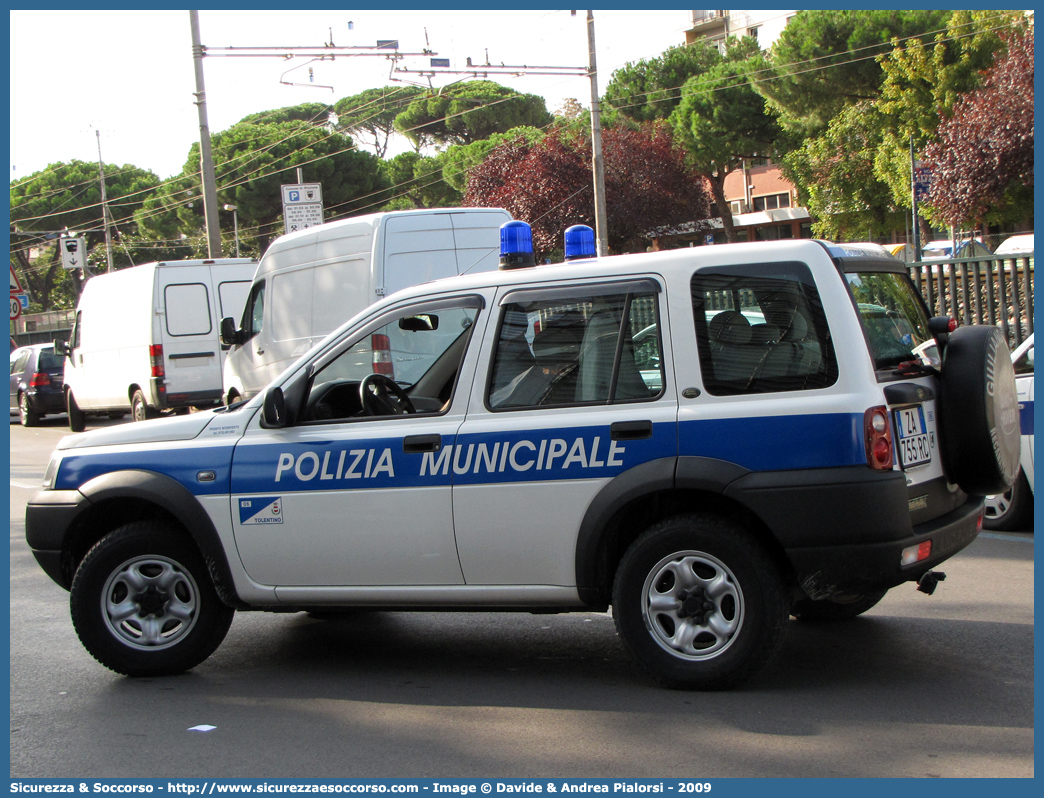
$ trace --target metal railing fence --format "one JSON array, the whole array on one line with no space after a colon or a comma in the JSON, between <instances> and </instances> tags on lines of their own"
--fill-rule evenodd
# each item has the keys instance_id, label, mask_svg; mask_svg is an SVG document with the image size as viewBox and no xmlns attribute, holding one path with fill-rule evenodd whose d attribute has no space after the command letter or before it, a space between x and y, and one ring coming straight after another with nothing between
<instances>
[{"instance_id":1,"label":"metal railing fence","mask_svg":"<svg viewBox=\"0 0 1044 798\"><path fill-rule=\"evenodd\" d=\"M907 264L911 277L934 315L951 316L963 324L986 324L1000 326L1013 349L1034 332L1033 318L1034 298L1034 258L1031 252L1012 256L989 255L960 258L935 259Z\"/></svg>"}]
</instances>

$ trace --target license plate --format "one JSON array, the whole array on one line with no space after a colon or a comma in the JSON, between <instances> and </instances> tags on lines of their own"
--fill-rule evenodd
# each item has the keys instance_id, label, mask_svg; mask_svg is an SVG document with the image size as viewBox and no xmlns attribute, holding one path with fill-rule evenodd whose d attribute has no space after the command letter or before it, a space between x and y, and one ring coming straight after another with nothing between
<instances>
[{"instance_id":1,"label":"license plate","mask_svg":"<svg viewBox=\"0 0 1044 798\"><path fill-rule=\"evenodd\" d=\"M932 440L925 423L924 411L922 406L913 406L896 410L894 414L896 429L898 433L898 446L900 466L904 469L911 468L927 464L932 461Z\"/></svg>"}]
</instances>

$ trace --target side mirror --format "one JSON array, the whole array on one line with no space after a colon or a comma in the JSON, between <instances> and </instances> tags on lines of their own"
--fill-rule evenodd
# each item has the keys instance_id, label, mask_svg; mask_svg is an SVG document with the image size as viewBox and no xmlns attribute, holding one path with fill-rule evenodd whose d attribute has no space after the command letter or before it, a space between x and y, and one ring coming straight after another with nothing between
<instances>
[{"instance_id":1,"label":"side mirror","mask_svg":"<svg viewBox=\"0 0 1044 798\"><path fill-rule=\"evenodd\" d=\"M286 408L283 392L280 387L274 387L266 390L263 403L260 425L264 429L281 428L286 425Z\"/></svg>"},{"instance_id":2,"label":"side mirror","mask_svg":"<svg viewBox=\"0 0 1044 798\"><path fill-rule=\"evenodd\" d=\"M67 342L61 339L54 339L53 344L55 353L59 355L66 356L69 354L69 347Z\"/></svg>"},{"instance_id":3,"label":"side mirror","mask_svg":"<svg viewBox=\"0 0 1044 798\"><path fill-rule=\"evenodd\" d=\"M239 338L235 320L231 317L224 317L220 323L220 334L221 342L226 345L231 346L235 345L239 343Z\"/></svg>"}]
</instances>

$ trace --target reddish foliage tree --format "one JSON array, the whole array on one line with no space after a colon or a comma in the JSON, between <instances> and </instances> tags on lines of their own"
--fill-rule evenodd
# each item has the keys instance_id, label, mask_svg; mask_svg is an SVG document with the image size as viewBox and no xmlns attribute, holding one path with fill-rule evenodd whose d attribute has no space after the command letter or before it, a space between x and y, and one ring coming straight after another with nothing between
<instances>
[{"instance_id":1,"label":"reddish foliage tree","mask_svg":"<svg viewBox=\"0 0 1044 798\"><path fill-rule=\"evenodd\" d=\"M464 204L506 208L516 218L531 223L535 248L543 254L562 247L564 229L575 224L594 225L594 216L590 142L588 136L565 130L553 130L532 146L520 138L497 147L469 174ZM663 123L651 123L637 128L621 127L603 131L603 151L610 250L617 251L643 251L649 243L646 234L658 227L705 219L709 214L709 200L701 179L685 165L683 151L674 145L668 128Z\"/></svg>"},{"instance_id":2,"label":"reddish foliage tree","mask_svg":"<svg viewBox=\"0 0 1044 798\"><path fill-rule=\"evenodd\" d=\"M933 183L929 202L952 224L981 221L1013 189L1028 188L1033 186L1034 112L1034 47L1032 30L1022 30L1005 34L1007 50L985 75L981 88L969 93L955 104L952 116L939 123L937 140L925 149L925 159L932 172Z\"/></svg>"}]
</instances>

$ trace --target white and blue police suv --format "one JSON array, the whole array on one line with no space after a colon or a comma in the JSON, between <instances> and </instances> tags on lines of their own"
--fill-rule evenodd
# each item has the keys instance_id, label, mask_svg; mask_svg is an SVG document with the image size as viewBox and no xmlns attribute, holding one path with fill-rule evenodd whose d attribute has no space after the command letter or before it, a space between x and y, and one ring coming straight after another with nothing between
<instances>
[{"instance_id":1,"label":"white and blue police suv","mask_svg":"<svg viewBox=\"0 0 1044 798\"><path fill-rule=\"evenodd\" d=\"M594 258L589 228L569 228L564 264L533 267L528 226L514 221L502 229L502 271L451 278L402 291L366 309L309 351L250 402L192 415L105 428L63 439L47 467L44 486L26 508L27 540L42 568L71 594L71 618L84 647L106 667L131 676L172 674L195 667L219 647L236 610L313 610L327 608L612 611L620 635L641 668L670 686L707 689L733 686L763 666L778 647L788 619L845 619L869 610L892 587L912 581L929 594L944 575L932 569L977 537L984 496L1010 486L1019 468L1019 407L1007 344L994 327L961 327L929 314L901 262L868 250L804 240L713 246L647 254ZM940 357L918 357L934 338Z\"/></svg>"}]
</instances>

